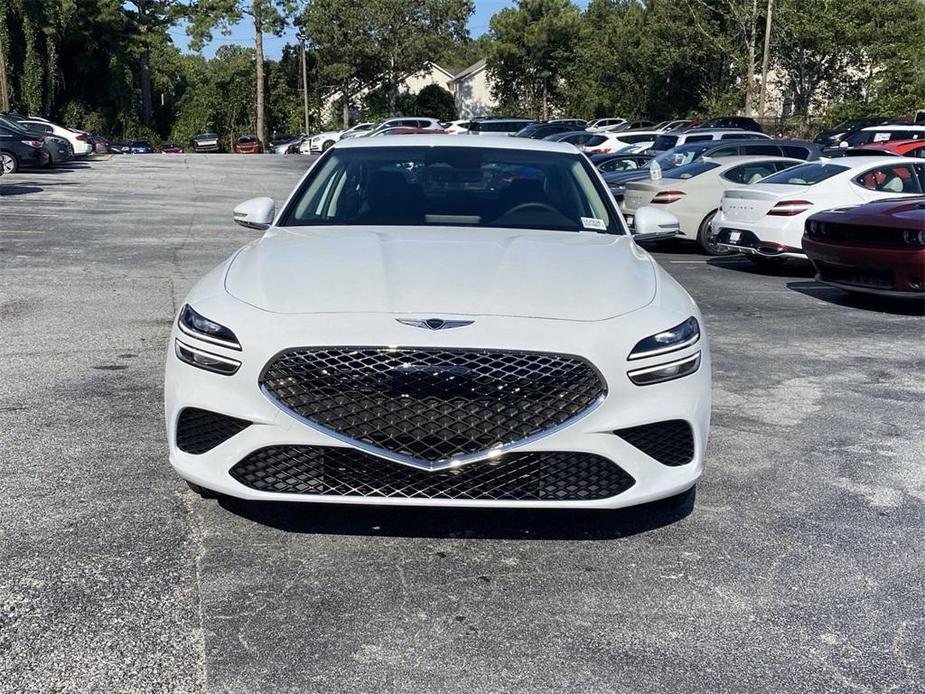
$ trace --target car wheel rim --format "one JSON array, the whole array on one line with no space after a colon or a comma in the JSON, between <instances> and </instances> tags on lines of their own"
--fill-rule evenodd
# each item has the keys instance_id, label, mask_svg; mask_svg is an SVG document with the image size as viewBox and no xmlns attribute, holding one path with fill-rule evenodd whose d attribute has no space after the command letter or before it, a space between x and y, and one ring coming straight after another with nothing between
<instances>
[{"instance_id":1,"label":"car wheel rim","mask_svg":"<svg viewBox=\"0 0 925 694\"><path fill-rule=\"evenodd\" d=\"M5 153L0 156L0 165L2 168L4 173L11 173L13 169L13 161L11 157Z\"/></svg>"}]
</instances>

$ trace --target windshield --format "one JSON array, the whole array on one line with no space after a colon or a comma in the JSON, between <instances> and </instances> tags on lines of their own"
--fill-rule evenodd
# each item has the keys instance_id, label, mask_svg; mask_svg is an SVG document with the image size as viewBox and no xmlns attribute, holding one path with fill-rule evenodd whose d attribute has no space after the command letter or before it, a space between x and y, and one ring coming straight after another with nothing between
<instances>
[{"instance_id":1,"label":"windshield","mask_svg":"<svg viewBox=\"0 0 925 694\"><path fill-rule=\"evenodd\" d=\"M390 146L362 148L334 148L322 159L296 193L280 226L323 225L377 225L454 226L624 233L587 158L578 154L493 148Z\"/></svg>"},{"instance_id":2,"label":"windshield","mask_svg":"<svg viewBox=\"0 0 925 694\"><path fill-rule=\"evenodd\" d=\"M713 142L695 147L671 150L658 155L655 159L663 171L667 171L677 167L686 165L699 158L702 153L708 149L714 146Z\"/></svg>"},{"instance_id":3,"label":"windshield","mask_svg":"<svg viewBox=\"0 0 925 694\"><path fill-rule=\"evenodd\" d=\"M814 185L849 169L848 167L829 163L811 163L798 165L760 180L762 184L777 184L807 186Z\"/></svg>"},{"instance_id":4,"label":"windshield","mask_svg":"<svg viewBox=\"0 0 925 694\"><path fill-rule=\"evenodd\" d=\"M871 129L857 132L851 135L844 140L849 146L854 147L869 143L885 142L895 140L911 140L925 138L925 130L879 130Z\"/></svg>"}]
</instances>

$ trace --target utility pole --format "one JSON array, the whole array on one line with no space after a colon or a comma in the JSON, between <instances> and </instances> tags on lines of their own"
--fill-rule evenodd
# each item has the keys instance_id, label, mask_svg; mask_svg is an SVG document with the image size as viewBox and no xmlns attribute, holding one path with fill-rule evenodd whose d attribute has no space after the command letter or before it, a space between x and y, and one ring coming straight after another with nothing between
<instances>
[{"instance_id":1,"label":"utility pole","mask_svg":"<svg viewBox=\"0 0 925 694\"><path fill-rule=\"evenodd\" d=\"M759 118L763 118L765 115L767 92L767 82L769 61L770 43L774 0L768 0L768 6L766 20L764 43L762 66L762 78L759 105Z\"/></svg>"},{"instance_id":2,"label":"utility pole","mask_svg":"<svg viewBox=\"0 0 925 694\"><path fill-rule=\"evenodd\" d=\"M10 110L8 90L6 74L6 69L5 56L2 42L0 42L0 110L6 112Z\"/></svg>"},{"instance_id":3,"label":"utility pole","mask_svg":"<svg viewBox=\"0 0 925 694\"><path fill-rule=\"evenodd\" d=\"M309 105L307 87L306 47L306 40L307 38L305 34L299 33L298 36L301 46L301 68L303 100L305 134L310 135L309 120Z\"/></svg>"}]
</instances>

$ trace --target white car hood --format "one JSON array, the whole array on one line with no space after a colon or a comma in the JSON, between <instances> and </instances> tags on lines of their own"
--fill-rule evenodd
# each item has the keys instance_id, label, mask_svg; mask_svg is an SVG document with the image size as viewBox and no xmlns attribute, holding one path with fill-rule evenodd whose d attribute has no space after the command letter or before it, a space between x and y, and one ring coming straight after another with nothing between
<instances>
[{"instance_id":1,"label":"white car hood","mask_svg":"<svg viewBox=\"0 0 925 694\"><path fill-rule=\"evenodd\" d=\"M657 284L654 260L637 248L630 237L584 232L579 233L517 230L432 227L344 227L272 229L259 240L245 247L231 262L225 280L226 291L240 300L266 311L288 314L307 313L373 313L412 314L420 318L454 315L494 315L590 321L605 319L639 309L654 300Z\"/></svg>"}]
</instances>

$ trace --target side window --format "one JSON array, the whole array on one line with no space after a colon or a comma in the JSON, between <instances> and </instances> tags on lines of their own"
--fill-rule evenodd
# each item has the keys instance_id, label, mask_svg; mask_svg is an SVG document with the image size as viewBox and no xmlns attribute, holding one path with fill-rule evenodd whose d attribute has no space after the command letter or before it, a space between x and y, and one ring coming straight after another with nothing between
<instances>
[{"instance_id":1,"label":"side window","mask_svg":"<svg viewBox=\"0 0 925 694\"><path fill-rule=\"evenodd\" d=\"M869 170L856 178L855 183L871 191L901 194L905 193L918 194L922 193L922 174L920 170L915 170L908 165L888 165Z\"/></svg>"},{"instance_id":2,"label":"side window","mask_svg":"<svg viewBox=\"0 0 925 694\"><path fill-rule=\"evenodd\" d=\"M720 140L740 139L744 139L744 133L727 133L720 136Z\"/></svg>"},{"instance_id":3,"label":"side window","mask_svg":"<svg viewBox=\"0 0 925 694\"><path fill-rule=\"evenodd\" d=\"M810 150L804 146L786 145L782 147L785 156L798 159L807 160L811 154Z\"/></svg>"},{"instance_id":4,"label":"side window","mask_svg":"<svg viewBox=\"0 0 925 694\"><path fill-rule=\"evenodd\" d=\"M752 155L775 156L781 156L781 149L778 145L768 144L748 144L742 146L743 154Z\"/></svg>"},{"instance_id":5,"label":"side window","mask_svg":"<svg viewBox=\"0 0 925 694\"><path fill-rule=\"evenodd\" d=\"M790 168L798 164L794 162L790 162L780 161L774 164L774 167L777 172Z\"/></svg>"},{"instance_id":6,"label":"side window","mask_svg":"<svg viewBox=\"0 0 925 694\"><path fill-rule=\"evenodd\" d=\"M710 150L709 155L711 157L715 157L734 156L740 153L740 149L738 146L734 146L730 145L714 150Z\"/></svg>"},{"instance_id":7,"label":"side window","mask_svg":"<svg viewBox=\"0 0 925 694\"><path fill-rule=\"evenodd\" d=\"M684 143L691 143L704 141L708 141L713 139L712 135L694 135L686 138Z\"/></svg>"}]
</instances>

